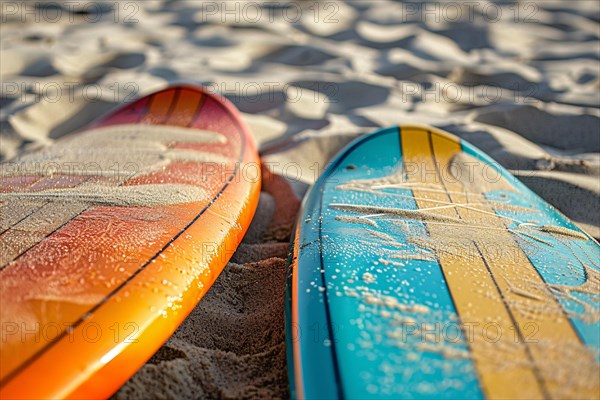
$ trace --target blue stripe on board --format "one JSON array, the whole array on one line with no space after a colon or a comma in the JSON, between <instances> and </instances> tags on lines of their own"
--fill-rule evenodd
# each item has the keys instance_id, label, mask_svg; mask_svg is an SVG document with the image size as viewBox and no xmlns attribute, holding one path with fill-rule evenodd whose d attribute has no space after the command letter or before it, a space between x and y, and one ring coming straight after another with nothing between
<instances>
[{"instance_id":1,"label":"blue stripe on board","mask_svg":"<svg viewBox=\"0 0 600 400\"><path fill-rule=\"evenodd\" d=\"M352 180L381 178L397 171L401 161L398 128L381 130L374 140L363 141L339 157L317 190L322 193L323 208L321 250L318 245L308 245L301 254L310 248L310 255L322 250L325 288L314 273L298 292L306 301L313 292L312 302L318 295L321 308L325 291L332 321L333 342L318 323L308 326L313 344L309 354L307 346L303 347L303 368L309 368L305 362L326 353L327 349L335 348L342 385L341 391L349 398L362 398L376 396L380 398L483 398L473 364L469 359L445 357L441 352L423 350L421 346L450 337L458 342L450 344L454 350L466 352L468 348L460 330L458 319L439 264L433 261L413 260L392 260L387 256L396 249L394 245L382 244L380 238L369 233L366 229L391 234L400 243L406 243L404 235L392 221L377 220L379 227L338 221L339 216L360 215L327 207L333 203L360 204L417 209L409 189L386 189L385 192L406 195L410 198L351 191L337 190L337 186ZM305 225L301 231L301 245L315 239L314 231ZM318 218L316 205L307 203L306 214L301 220ZM401 311L396 307L379 306L373 299L396 302L401 309L407 307L415 309ZM314 396L327 397L321 390L324 377L314 387L306 380L305 388L315 387ZM307 304L298 304L299 309L311 314L316 322L319 314ZM423 338L417 333L420 328L429 329L428 338ZM426 227L418 221L418 228L426 234ZM388 261L401 261L405 266L394 265ZM311 397L307 390L306 397Z\"/></svg>"}]
</instances>

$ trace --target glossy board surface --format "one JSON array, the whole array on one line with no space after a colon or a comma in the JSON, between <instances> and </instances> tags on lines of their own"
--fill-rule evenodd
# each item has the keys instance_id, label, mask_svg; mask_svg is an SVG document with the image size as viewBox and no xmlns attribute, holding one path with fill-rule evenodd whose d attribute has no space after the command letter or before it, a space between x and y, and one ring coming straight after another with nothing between
<instances>
[{"instance_id":1,"label":"glossy board surface","mask_svg":"<svg viewBox=\"0 0 600 400\"><path fill-rule=\"evenodd\" d=\"M52 146L29 153L1 165L0 207L2 214L0 276L0 313L2 324L0 391L2 398L108 397L145 362L175 330L210 287L235 250L252 219L260 191L260 169L258 156L249 132L235 108L226 100L195 86L182 85L168 88L124 106L86 128L58 140Z\"/></svg>"},{"instance_id":2,"label":"glossy board surface","mask_svg":"<svg viewBox=\"0 0 600 400\"><path fill-rule=\"evenodd\" d=\"M600 248L596 242L480 150L449 134L430 127L406 126L385 129L355 141L334 160L305 198L297 226L290 266L287 315L288 361L293 398L491 398L596 398L600 390L599 352L600 348Z\"/></svg>"}]
</instances>

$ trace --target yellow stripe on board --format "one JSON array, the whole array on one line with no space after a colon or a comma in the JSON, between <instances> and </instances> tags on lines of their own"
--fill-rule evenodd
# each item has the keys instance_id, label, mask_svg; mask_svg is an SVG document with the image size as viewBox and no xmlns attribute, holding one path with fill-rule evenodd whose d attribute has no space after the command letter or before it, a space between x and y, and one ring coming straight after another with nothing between
<instances>
[{"instance_id":1,"label":"yellow stripe on board","mask_svg":"<svg viewBox=\"0 0 600 400\"><path fill-rule=\"evenodd\" d=\"M177 99L177 103L171 112L169 117L164 123L167 125L173 125L185 127L189 126L194 120L199 109L199 104L203 99L204 95L196 91L188 90L181 90Z\"/></svg>"},{"instance_id":2,"label":"yellow stripe on board","mask_svg":"<svg viewBox=\"0 0 600 400\"><path fill-rule=\"evenodd\" d=\"M141 122L141 123L156 124L161 124L169 117L169 113L173 105L173 101L175 100L176 90L165 90L167 91L160 92L152 96L149 103L148 108Z\"/></svg>"},{"instance_id":3,"label":"yellow stripe on board","mask_svg":"<svg viewBox=\"0 0 600 400\"><path fill-rule=\"evenodd\" d=\"M495 283L477 249L476 242L457 233L456 229L437 224L425 224L432 239L439 242L441 248L437 249L438 258L471 351L482 388L487 398L492 399L518 398L525 399L544 398L544 390L531 366L526 346L520 341L514 341L515 325L506 307ZM413 187L413 195L419 209L439 207L441 202L451 202L451 198L445 192L441 175L434 160L428 131L418 128L413 129L402 129L401 136L403 158L409 182L414 184L423 183L423 188ZM463 216L457 208L444 208L430 212L458 219ZM460 143L454 143L454 149L447 148L446 159L454 152L461 152ZM496 340L496 332L493 328L503 332L495 343L490 340ZM430 188L437 186L442 190L437 191ZM456 236L451 241L448 236ZM471 215L465 215L466 219Z\"/></svg>"},{"instance_id":4,"label":"yellow stripe on board","mask_svg":"<svg viewBox=\"0 0 600 400\"><path fill-rule=\"evenodd\" d=\"M600 388L594 384L594 379L586 379L586 372L595 371L595 357L581 341L570 321L542 278L507 228L505 220L495 214L493 204L487 201L482 193L494 186L501 188L511 187L508 183L490 168L484 168L483 162L465 155L460 161L466 168L458 169L456 160L451 167L453 159L461 150L460 143L447 136L434 133L429 135L437 164L452 203L478 203L477 209L456 207L458 215L466 222L491 228L489 232L482 231L474 240L491 276L518 330L516 338L526 346L530 362L529 369L535 372L543 388L543 393L552 398L593 398L599 396ZM499 387L497 367L478 366L481 376L491 380L493 386L484 386L489 392L490 397L496 397L494 391ZM493 344L486 350L488 359L506 359L506 355L502 348ZM509 359L507 363L508 371L518 363ZM449 283L453 296L457 290ZM456 170L461 170L464 176L459 177ZM511 385L523 390L513 381ZM497 314L487 314L494 319ZM480 191L476 188L481 180ZM515 332L507 332L511 337ZM498 393L498 397L505 397Z\"/></svg>"}]
</instances>

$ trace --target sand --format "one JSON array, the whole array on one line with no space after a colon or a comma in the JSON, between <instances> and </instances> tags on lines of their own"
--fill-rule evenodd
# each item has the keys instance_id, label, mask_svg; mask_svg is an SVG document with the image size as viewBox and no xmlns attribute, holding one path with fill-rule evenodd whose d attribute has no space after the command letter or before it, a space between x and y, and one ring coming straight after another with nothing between
<instances>
[{"instance_id":1,"label":"sand","mask_svg":"<svg viewBox=\"0 0 600 400\"><path fill-rule=\"evenodd\" d=\"M213 288L163 348L114 396L118 398L189 398L288 397L282 312L287 248L301 197L340 149L355 138L381 127L402 123L431 124L462 137L482 149L594 237L600 238L600 79L599 4L593 1L535 2L517 9L503 6L501 18L492 12L497 8L465 6L459 19L442 3L434 3L434 12L426 15L417 1L413 8L383 0L365 2L271 2L260 9L262 16L258 19L252 2L230 2L226 13L223 2L105 2L80 2L59 10L60 18L52 18L57 7L38 3L38 15L2 7L0 75L0 160L6 160L46 146L119 105L175 82L204 84L226 96L239 108L253 132L268 171L253 227Z\"/></svg>"}]
</instances>

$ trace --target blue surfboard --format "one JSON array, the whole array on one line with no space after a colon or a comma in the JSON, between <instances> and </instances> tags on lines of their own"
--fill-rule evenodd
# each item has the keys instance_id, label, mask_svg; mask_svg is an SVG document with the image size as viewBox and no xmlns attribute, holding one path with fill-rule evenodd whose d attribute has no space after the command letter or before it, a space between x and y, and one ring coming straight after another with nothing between
<instances>
[{"instance_id":1,"label":"blue surfboard","mask_svg":"<svg viewBox=\"0 0 600 400\"><path fill-rule=\"evenodd\" d=\"M479 149L449 134L430 127L404 126L384 129L355 141L338 155L307 194L296 227L288 281L286 318L288 362L292 398L482 399L505 398L598 398L600 391L600 245Z\"/></svg>"}]
</instances>

